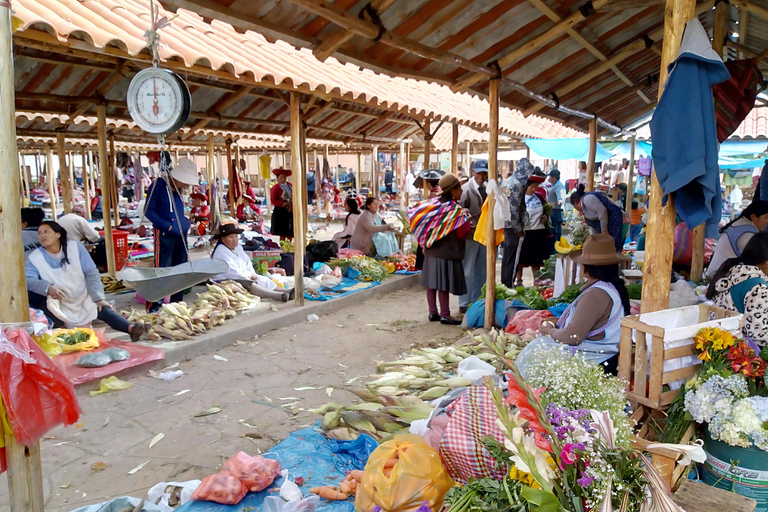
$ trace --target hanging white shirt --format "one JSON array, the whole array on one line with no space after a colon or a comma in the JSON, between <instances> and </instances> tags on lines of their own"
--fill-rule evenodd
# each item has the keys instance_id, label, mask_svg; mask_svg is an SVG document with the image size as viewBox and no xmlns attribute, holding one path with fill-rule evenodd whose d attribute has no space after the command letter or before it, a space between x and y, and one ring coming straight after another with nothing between
<instances>
[{"instance_id":1,"label":"hanging white shirt","mask_svg":"<svg viewBox=\"0 0 768 512\"><path fill-rule=\"evenodd\" d=\"M224 261L229 265L229 269L225 272L215 277L215 281L234 280L246 280L253 281L260 286L271 291L278 287L270 278L256 274L252 261L245 253L244 249L239 244L234 251L230 249L223 244L218 244L213 253L212 258Z\"/></svg>"}]
</instances>

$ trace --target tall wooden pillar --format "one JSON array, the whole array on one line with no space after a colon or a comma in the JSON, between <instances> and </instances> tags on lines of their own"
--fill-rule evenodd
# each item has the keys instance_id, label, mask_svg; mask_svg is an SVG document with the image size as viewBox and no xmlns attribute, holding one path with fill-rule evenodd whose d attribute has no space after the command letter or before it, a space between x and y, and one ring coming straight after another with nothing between
<instances>
[{"instance_id":1,"label":"tall wooden pillar","mask_svg":"<svg viewBox=\"0 0 768 512\"><path fill-rule=\"evenodd\" d=\"M114 222L113 226L117 227L120 223L119 196L119 185L117 177L117 161L114 135L110 134L109 137L110 150L109 161L109 170L110 174L109 184L111 193L111 197L114 216Z\"/></svg>"},{"instance_id":2,"label":"tall wooden pillar","mask_svg":"<svg viewBox=\"0 0 768 512\"><path fill-rule=\"evenodd\" d=\"M651 177L651 185L646 240L646 247L641 312L650 312L668 308L672 265L673 243L676 214L674 199L668 196L666 206L662 207L662 189L654 172ZM661 98L668 73L668 66L677 56L686 24L695 14L695 0L667 0L666 4L662 53L658 97Z\"/></svg>"},{"instance_id":3,"label":"tall wooden pillar","mask_svg":"<svg viewBox=\"0 0 768 512\"><path fill-rule=\"evenodd\" d=\"M451 161L451 172L457 175L459 174L458 169L458 161L459 155L458 144L459 128L458 124L455 120L452 124L452 138Z\"/></svg>"},{"instance_id":4,"label":"tall wooden pillar","mask_svg":"<svg viewBox=\"0 0 768 512\"><path fill-rule=\"evenodd\" d=\"M597 116L595 116L590 120L589 131L589 151L587 167L586 186L586 191L589 192L594 191L595 187L594 180L595 182L595 176L597 136Z\"/></svg>"},{"instance_id":5,"label":"tall wooden pillar","mask_svg":"<svg viewBox=\"0 0 768 512\"><path fill-rule=\"evenodd\" d=\"M44 143L44 149L46 161L46 178L48 185L51 208L51 219L54 220L57 218L56 205L57 201L56 197L56 183L55 174L53 171L53 162L52 153L49 143Z\"/></svg>"},{"instance_id":6,"label":"tall wooden pillar","mask_svg":"<svg viewBox=\"0 0 768 512\"><path fill-rule=\"evenodd\" d=\"M0 173L3 177L0 192L0 238L4 251L4 257L0 259L0 301L3 305L0 311L0 323L29 323L28 300L24 274L25 258L21 241L20 193L20 180L17 170L17 152L15 124L14 68L13 64L10 2L0 2L0 109L0 120L5 119L4 128L0 133ZM44 507L43 484L39 444L24 446L17 443L12 432L4 432L5 448L8 467L8 483L11 512L43 512Z\"/></svg>"},{"instance_id":7,"label":"tall wooden pillar","mask_svg":"<svg viewBox=\"0 0 768 512\"><path fill-rule=\"evenodd\" d=\"M399 197L399 204L400 212L407 215L407 207L406 194L404 190L404 183L407 170L407 165L405 147L405 142L401 141L400 143L399 164L397 167L397 193Z\"/></svg>"},{"instance_id":8,"label":"tall wooden pillar","mask_svg":"<svg viewBox=\"0 0 768 512\"><path fill-rule=\"evenodd\" d=\"M470 174L470 172L472 168L471 155L471 143L468 139L466 142L466 170L468 177Z\"/></svg>"},{"instance_id":9,"label":"tall wooden pillar","mask_svg":"<svg viewBox=\"0 0 768 512\"><path fill-rule=\"evenodd\" d=\"M380 195L379 174L378 165L378 145L373 145L372 148L371 159L371 171L372 179L371 177L373 196L374 197L378 198Z\"/></svg>"},{"instance_id":10,"label":"tall wooden pillar","mask_svg":"<svg viewBox=\"0 0 768 512\"><path fill-rule=\"evenodd\" d=\"M59 172L62 189L63 209L64 213L67 214L71 212L72 204L72 186L69 169L66 162L65 141L65 135L63 131L57 131L57 152L59 163Z\"/></svg>"},{"instance_id":11,"label":"tall wooden pillar","mask_svg":"<svg viewBox=\"0 0 768 512\"><path fill-rule=\"evenodd\" d=\"M628 214L631 212L632 205L632 201L634 186L635 153L636 145L636 137L637 136L633 135L631 140L630 157L628 177L627 186L627 194L625 206L625 209Z\"/></svg>"},{"instance_id":12,"label":"tall wooden pillar","mask_svg":"<svg viewBox=\"0 0 768 512\"><path fill-rule=\"evenodd\" d=\"M91 220L91 208L90 179L89 173L90 165L86 151L85 146L81 146L81 156L83 164L82 173L86 216L87 220Z\"/></svg>"},{"instance_id":13,"label":"tall wooden pillar","mask_svg":"<svg viewBox=\"0 0 768 512\"><path fill-rule=\"evenodd\" d=\"M214 136L212 133L208 135L208 140L206 156L206 181L207 185L206 190L211 208L214 202L213 192L215 180L215 155Z\"/></svg>"},{"instance_id":14,"label":"tall wooden pillar","mask_svg":"<svg viewBox=\"0 0 768 512\"><path fill-rule=\"evenodd\" d=\"M306 174L303 168L305 162L302 156L302 143L304 138L301 133L304 131L301 108L301 95L297 92L290 92L290 121L292 169L294 177L292 191L294 238L294 269L295 291L295 304L301 307L304 303L304 284L303 280L304 274L305 239L304 218L308 213L302 207L306 202Z\"/></svg>"},{"instance_id":15,"label":"tall wooden pillar","mask_svg":"<svg viewBox=\"0 0 768 512\"><path fill-rule=\"evenodd\" d=\"M112 200L110 183L114 181L111 177L110 166L108 161L107 148L106 117L104 105L97 105L97 112L98 147L99 153L99 165L101 174L102 192L102 207L104 227L108 274L114 277L116 272L114 242L112 235L112 227L111 218Z\"/></svg>"},{"instance_id":16,"label":"tall wooden pillar","mask_svg":"<svg viewBox=\"0 0 768 512\"><path fill-rule=\"evenodd\" d=\"M495 242L495 235L494 224L492 219L487 223L486 270L486 293L484 327L488 329L493 328L495 321L495 301L496 271L497 249ZM499 125L499 101L500 78L495 78L490 81L489 96L489 127L490 131L488 149L488 178L489 182L497 180L498 174L497 166ZM495 194L489 192L487 196L488 211L493 213L495 202ZM504 261L503 265L511 262Z\"/></svg>"},{"instance_id":17,"label":"tall wooden pillar","mask_svg":"<svg viewBox=\"0 0 768 512\"><path fill-rule=\"evenodd\" d=\"M229 187L228 188L228 199L231 217L236 218L236 210L234 192L234 183L236 178L235 175L236 170L232 163L232 139L228 137L225 141L226 155L226 168L228 172Z\"/></svg>"},{"instance_id":18,"label":"tall wooden pillar","mask_svg":"<svg viewBox=\"0 0 768 512\"><path fill-rule=\"evenodd\" d=\"M430 119L426 119L424 122L424 170L430 169L431 147L431 142L432 138L431 133L431 126ZM422 188L423 192L423 198L427 199L429 195L429 191L426 184L426 180L423 180Z\"/></svg>"}]
</instances>

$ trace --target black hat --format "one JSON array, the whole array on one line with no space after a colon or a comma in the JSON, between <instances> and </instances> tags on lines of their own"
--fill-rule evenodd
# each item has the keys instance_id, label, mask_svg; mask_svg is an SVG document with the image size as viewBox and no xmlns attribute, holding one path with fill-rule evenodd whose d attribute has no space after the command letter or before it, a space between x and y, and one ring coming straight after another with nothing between
<instances>
[{"instance_id":1,"label":"black hat","mask_svg":"<svg viewBox=\"0 0 768 512\"><path fill-rule=\"evenodd\" d=\"M27 227L39 227L42 223L45 217L45 214L42 208L26 207L21 209L21 221L27 223Z\"/></svg>"},{"instance_id":2,"label":"black hat","mask_svg":"<svg viewBox=\"0 0 768 512\"><path fill-rule=\"evenodd\" d=\"M240 234L244 232L244 230L239 228L236 224L232 223L226 223L221 226L218 233L216 233L215 238L221 238L233 234Z\"/></svg>"},{"instance_id":3,"label":"black hat","mask_svg":"<svg viewBox=\"0 0 768 512\"><path fill-rule=\"evenodd\" d=\"M561 176L561 174L559 170L557 169L551 169L549 173L550 178L551 177L554 177L559 180Z\"/></svg>"}]
</instances>

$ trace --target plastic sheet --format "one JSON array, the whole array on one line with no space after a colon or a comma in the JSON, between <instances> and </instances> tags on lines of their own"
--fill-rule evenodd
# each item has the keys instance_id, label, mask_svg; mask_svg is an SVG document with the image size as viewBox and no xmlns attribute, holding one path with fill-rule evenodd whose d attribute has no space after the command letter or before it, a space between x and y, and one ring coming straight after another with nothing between
<instances>
[{"instance_id":1,"label":"plastic sheet","mask_svg":"<svg viewBox=\"0 0 768 512\"><path fill-rule=\"evenodd\" d=\"M81 507L74 510L71 512L115 512L129 505L137 506L142 500L138 498L128 497L119 497L97 504ZM163 512L163 510L157 506L147 501L145 501L142 507L142 512Z\"/></svg>"},{"instance_id":2,"label":"plastic sheet","mask_svg":"<svg viewBox=\"0 0 768 512\"><path fill-rule=\"evenodd\" d=\"M325 438L312 426L294 432L268 452L263 457L278 460L282 468L288 470L291 478L303 477L305 482L301 489L307 497L312 487L338 484L344 480L348 471L363 469L369 454L368 450L376 446L375 440L367 436L362 436L355 441L331 441ZM265 497L275 495L266 490L258 493L248 493L238 505L230 506L209 502L190 502L177 509L177 512L241 512L244 508L253 507L255 511L263 511ZM355 509L351 501L336 501L320 505L323 512L351 512ZM281 485L283 478L278 478L273 487Z\"/></svg>"},{"instance_id":3,"label":"plastic sheet","mask_svg":"<svg viewBox=\"0 0 768 512\"><path fill-rule=\"evenodd\" d=\"M349 295L381 284L378 281L362 283L368 286L352 290L344 290L362 284L358 280L345 277L339 285L329 289L320 289L310 292L305 290L305 298L309 300L321 301L325 301ZM348 270L354 270L351 266Z\"/></svg>"},{"instance_id":4,"label":"plastic sheet","mask_svg":"<svg viewBox=\"0 0 768 512\"><path fill-rule=\"evenodd\" d=\"M110 376L128 368L135 367L153 361L164 359L165 353L158 349L138 344L111 340L107 341L102 339L99 348L90 353L95 353L112 348L120 348L129 352L130 358L126 360L113 362L105 366L97 368L84 368L76 365L77 360L82 356L82 352L57 355L53 361L64 373L73 384L77 385Z\"/></svg>"},{"instance_id":5,"label":"plastic sheet","mask_svg":"<svg viewBox=\"0 0 768 512\"><path fill-rule=\"evenodd\" d=\"M40 438L57 425L70 425L76 422L81 412L73 386L62 371L58 368L36 343L27 332L21 329L0 333L0 391L10 424L19 443L29 445L36 443Z\"/></svg>"},{"instance_id":6,"label":"plastic sheet","mask_svg":"<svg viewBox=\"0 0 768 512\"><path fill-rule=\"evenodd\" d=\"M510 321L505 330L505 332L515 334L521 334L530 329L533 330L539 330L543 321L548 318L554 318L551 312L547 310L525 310L523 311L518 311Z\"/></svg>"}]
</instances>

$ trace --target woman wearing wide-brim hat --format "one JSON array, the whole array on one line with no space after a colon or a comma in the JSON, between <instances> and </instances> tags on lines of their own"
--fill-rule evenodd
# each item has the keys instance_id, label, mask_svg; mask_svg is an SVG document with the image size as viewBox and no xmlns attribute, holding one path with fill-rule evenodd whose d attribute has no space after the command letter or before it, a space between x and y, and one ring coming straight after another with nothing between
<instances>
[{"instance_id":1,"label":"woman wearing wide-brim hat","mask_svg":"<svg viewBox=\"0 0 768 512\"><path fill-rule=\"evenodd\" d=\"M421 171L415 179L413 185L418 189L422 189L425 185L429 193L429 198L431 199L440 196L441 192L439 185L439 180L446 174L445 171L438 169L427 169L422 171Z\"/></svg>"},{"instance_id":2,"label":"woman wearing wide-brim hat","mask_svg":"<svg viewBox=\"0 0 768 512\"><path fill-rule=\"evenodd\" d=\"M628 261L628 257L616 252L613 237L601 234L587 237L582 250L572 253L571 259L577 263L584 265L584 271L587 281L578 297L565 311L556 323L546 322L542 324L541 329L543 336L532 341L516 361L524 366L526 359L537 346L562 344L570 346L588 360L605 366L605 371L616 374L622 317L630 314L630 303L626 288L620 276L619 264Z\"/></svg>"},{"instance_id":3,"label":"woman wearing wide-brim hat","mask_svg":"<svg viewBox=\"0 0 768 512\"><path fill-rule=\"evenodd\" d=\"M244 230L232 223L226 223L221 226L219 231L213 236L218 241L210 258L224 261L230 266L227 271L215 277L215 281L235 280L245 287L252 294L260 297L279 300L286 302L294 298L294 290L278 290L275 282L265 276L258 275L254 269L252 259L248 257L240 243L240 235Z\"/></svg>"},{"instance_id":4,"label":"woman wearing wide-brim hat","mask_svg":"<svg viewBox=\"0 0 768 512\"><path fill-rule=\"evenodd\" d=\"M292 208L292 185L287 182L287 178L292 175L292 171L283 168L279 168L272 171L276 177L277 183L273 185L270 191L270 196L273 206L270 233L283 239L292 239L294 235Z\"/></svg>"}]
</instances>

